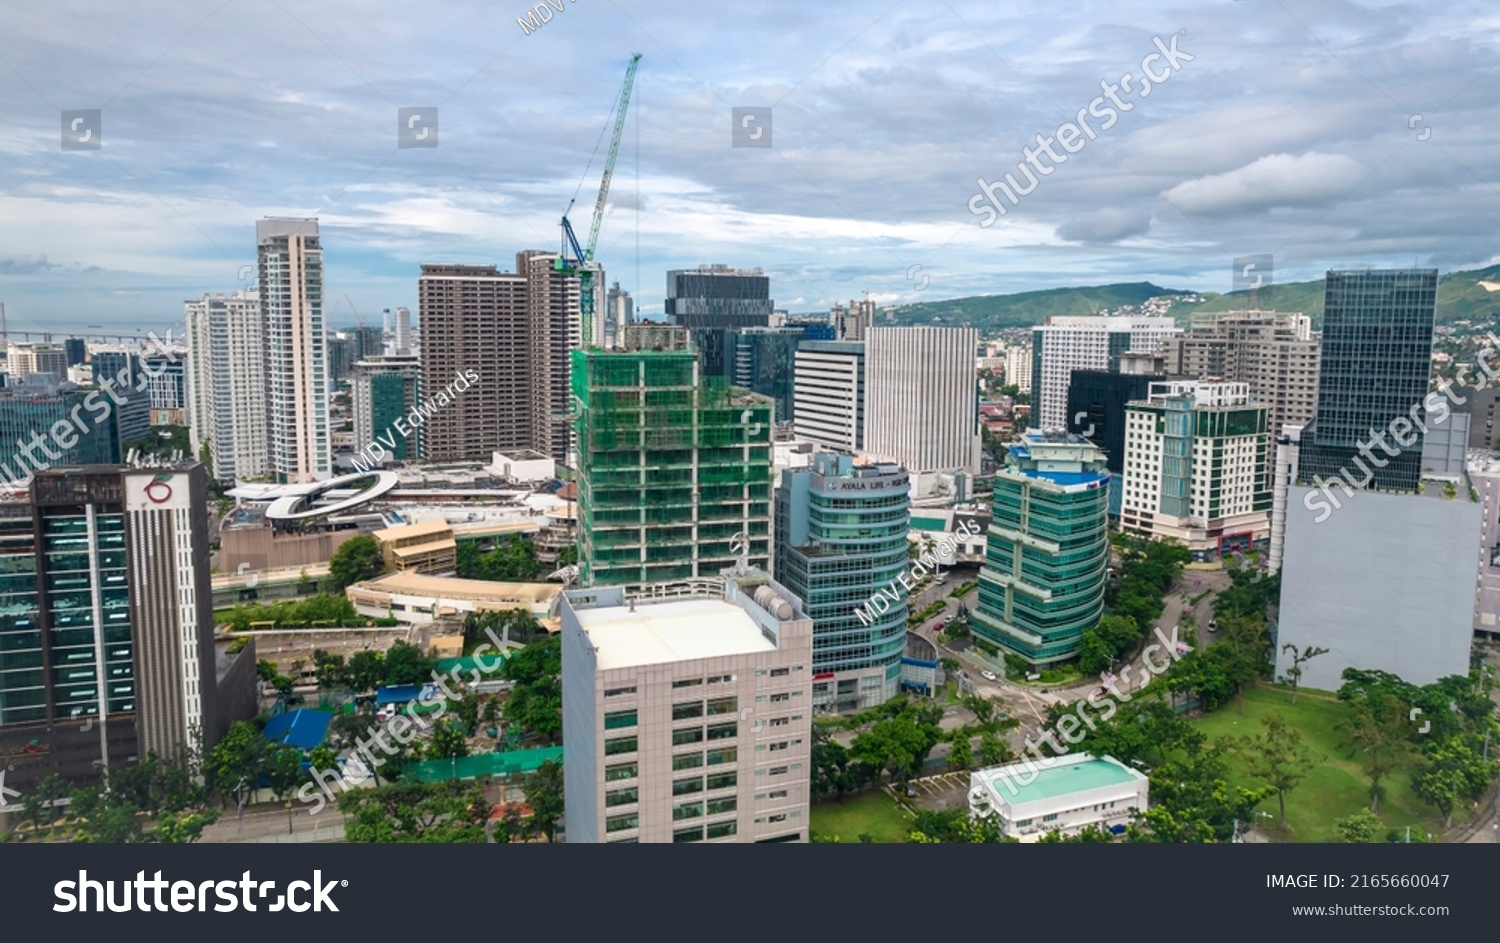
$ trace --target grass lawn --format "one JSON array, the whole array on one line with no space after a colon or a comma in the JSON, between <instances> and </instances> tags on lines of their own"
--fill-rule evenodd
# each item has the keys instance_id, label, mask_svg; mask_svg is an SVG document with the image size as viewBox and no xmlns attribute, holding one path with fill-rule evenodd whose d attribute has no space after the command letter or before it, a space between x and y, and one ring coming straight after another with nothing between
<instances>
[{"instance_id":1,"label":"grass lawn","mask_svg":"<svg viewBox=\"0 0 1500 943\"><path fill-rule=\"evenodd\" d=\"M1299 691L1297 705L1290 704L1290 688L1262 686L1246 691L1243 717L1235 699L1213 713L1194 720L1195 725L1214 741L1262 732L1261 717L1280 712L1289 725L1302 732L1303 742L1320 761L1287 797L1288 833L1276 829L1277 819L1261 819L1261 828L1275 840L1302 842L1338 841L1334 821L1369 806L1368 783L1361 760L1340 747L1340 737L1333 726L1346 715L1346 707L1329 693ZM1382 779L1386 791L1378 814L1388 829L1404 830L1408 824L1430 832L1442 831L1441 815L1411 793L1409 767L1393 770ZM1239 758L1231 757L1231 767L1244 785L1252 785ZM1274 795L1259 807L1275 816L1279 807ZM1455 823L1462 818L1463 812L1455 812Z\"/></svg>"},{"instance_id":2,"label":"grass lawn","mask_svg":"<svg viewBox=\"0 0 1500 943\"><path fill-rule=\"evenodd\" d=\"M838 836L842 843L859 843L859 834L868 833L876 843L899 843L903 841L911 820L890 794L883 789L873 789L838 802L821 802L812 805L810 811L810 828L813 833L822 837Z\"/></svg>"}]
</instances>

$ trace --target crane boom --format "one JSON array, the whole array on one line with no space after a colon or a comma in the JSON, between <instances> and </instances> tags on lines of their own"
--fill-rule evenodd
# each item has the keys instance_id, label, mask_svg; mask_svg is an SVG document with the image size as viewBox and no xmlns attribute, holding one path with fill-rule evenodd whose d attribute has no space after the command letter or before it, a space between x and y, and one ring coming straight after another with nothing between
<instances>
[{"instance_id":1,"label":"crane boom","mask_svg":"<svg viewBox=\"0 0 1500 943\"><path fill-rule=\"evenodd\" d=\"M603 172L584 258L585 262L593 260L601 229L603 215L621 140L638 63L643 54L633 53L618 97L617 110L609 149Z\"/></svg>"}]
</instances>

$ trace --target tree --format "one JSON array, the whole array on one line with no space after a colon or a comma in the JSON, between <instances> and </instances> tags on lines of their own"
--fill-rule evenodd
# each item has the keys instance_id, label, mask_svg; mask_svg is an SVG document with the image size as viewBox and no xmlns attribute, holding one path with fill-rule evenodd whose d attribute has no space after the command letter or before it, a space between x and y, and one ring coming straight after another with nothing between
<instances>
[{"instance_id":1,"label":"tree","mask_svg":"<svg viewBox=\"0 0 1500 943\"><path fill-rule=\"evenodd\" d=\"M371 789L354 790L341 794L338 801L340 810L345 813L345 832L347 842L382 843L409 842L436 843L472 843L485 841L485 827L490 809L481 783L469 781L446 780L437 782L398 783Z\"/></svg>"},{"instance_id":2,"label":"tree","mask_svg":"<svg viewBox=\"0 0 1500 943\"><path fill-rule=\"evenodd\" d=\"M472 734L477 726L479 721L480 708L478 695L469 692L453 703L454 714L462 724L467 733Z\"/></svg>"},{"instance_id":3,"label":"tree","mask_svg":"<svg viewBox=\"0 0 1500 943\"><path fill-rule=\"evenodd\" d=\"M1078 832L1071 835L1064 835L1058 830L1054 829L1038 839L1038 843L1111 843L1114 839L1114 835L1110 832L1096 824L1089 824Z\"/></svg>"},{"instance_id":4,"label":"tree","mask_svg":"<svg viewBox=\"0 0 1500 943\"><path fill-rule=\"evenodd\" d=\"M1495 777L1495 764L1484 760L1482 754L1461 736L1452 736L1441 740L1423 744L1421 765L1412 773L1412 785L1414 793L1425 802L1432 805L1442 814L1445 828L1451 826L1453 810L1460 801L1478 801Z\"/></svg>"},{"instance_id":5,"label":"tree","mask_svg":"<svg viewBox=\"0 0 1500 943\"><path fill-rule=\"evenodd\" d=\"M340 545L329 560L329 582L334 592L342 592L347 586L379 576L385 567L378 542L372 536L362 535L349 539Z\"/></svg>"},{"instance_id":6,"label":"tree","mask_svg":"<svg viewBox=\"0 0 1500 943\"><path fill-rule=\"evenodd\" d=\"M333 690L351 687L350 671L344 656L327 652L321 649L316 649L313 655L314 665L318 683L321 688Z\"/></svg>"},{"instance_id":7,"label":"tree","mask_svg":"<svg viewBox=\"0 0 1500 943\"><path fill-rule=\"evenodd\" d=\"M395 641L384 654L383 663L383 683L389 685L423 684L429 682L436 668L436 661L426 656L420 648L403 641Z\"/></svg>"},{"instance_id":8,"label":"tree","mask_svg":"<svg viewBox=\"0 0 1500 943\"><path fill-rule=\"evenodd\" d=\"M973 768L975 763L975 757L970 738L967 732L960 729L957 736L952 739L948 759L949 766L956 770L967 770Z\"/></svg>"},{"instance_id":9,"label":"tree","mask_svg":"<svg viewBox=\"0 0 1500 943\"><path fill-rule=\"evenodd\" d=\"M1009 837L1001 831L997 815L980 818L971 817L967 809L956 809L943 812L919 811L905 839L906 843L1018 843L1017 839Z\"/></svg>"},{"instance_id":10,"label":"tree","mask_svg":"<svg viewBox=\"0 0 1500 943\"><path fill-rule=\"evenodd\" d=\"M980 762L986 767L1002 764L1013 757L1013 753L1007 743L991 732L986 732L981 736L979 754Z\"/></svg>"},{"instance_id":11,"label":"tree","mask_svg":"<svg viewBox=\"0 0 1500 943\"><path fill-rule=\"evenodd\" d=\"M1343 843L1373 843L1378 841L1380 833L1385 827L1380 818L1367 809L1361 809L1355 813L1335 822L1335 828Z\"/></svg>"},{"instance_id":12,"label":"tree","mask_svg":"<svg viewBox=\"0 0 1500 943\"><path fill-rule=\"evenodd\" d=\"M217 810L207 809L198 811L166 814L159 818L155 829L146 835L144 840L151 843L185 844L200 841L204 829L218 820L219 814Z\"/></svg>"},{"instance_id":13,"label":"tree","mask_svg":"<svg viewBox=\"0 0 1500 943\"><path fill-rule=\"evenodd\" d=\"M1292 643L1287 643L1282 646L1282 652L1290 652L1292 656L1292 663L1285 673L1283 680L1291 685L1291 704L1296 705L1298 683L1303 673L1302 665L1313 658L1328 653L1328 649L1316 646L1307 646L1299 652L1298 647Z\"/></svg>"},{"instance_id":14,"label":"tree","mask_svg":"<svg viewBox=\"0 0 1500 943\"><path fill-rule=\"evenodd\" d=\"M811 793L814 798L840 800L848 793L860 787L868 778L868 768L852 760L847 750L830 735L826 728L819 724L814 724L811 752Z\"/></svg>"},{"instance_id":15,"label":"tree","mask_svg":"<svg viewBox=\"0 0 1500 943\"><path fill-rule=\"evenodd\" d=\"M132 805L110 803L97 787L75 791L70 799L70 809L79 819L73 838L73 842L108 844L135 843L141 839L143 829L139 810Z\"/></svg>"},{"instance_id":16,"label":"tree","mask_svg":"<svg viewBox=\"0 0 1500 943\"><path fill-rule=\"evenodd\" d=\"M529 734L551 740L561 733L562 725L561 715L562 699L560 682L561 662L561 638L549 637L529 645L507 658L501 670L502 677L513 682L511 694L503 710L504 720Z\"/></svg>"},{"instance_id":17,"label":"tree","mask_svg":"<svg viewBox=\"0 0 1500 943\"><path fill-rule=\"evenodd\" d=\"M372 691L382 685L385 675L382 653L366 650L355 653L348 661L348 676L354 690L364 692Z\"/></svg>"},{"instance_id":18,"label":"tree","mask_svg":"<svg viewBox=\"0 0 1500 943\"><path fill-rule=\"evenodd\" d=\"M1099 632L1093 629L1083 631L1079 656L1079 669L1085 676L1098 674L1109 668L1115 655L1115 651Z\"/></svg>"},{"instance_id":19,"label":"tree","mask_svg":"<svg viewBox=\"0 0 1500 943\"><path fill-rule=\"evenodd\" d=\"M264 774L267 784L277 799L285 804L288 816L288 833L292 834L294 825L293 808L290 799L306 780L307 776L302 767L302 756L300 750L288 745L275 744L269 746L265 757Z\"/></svg>"},{"instance_id":20,"label":"tree","mask_svg":"<svg viewBox=\"0 0 1500 943\"><path fill-rule=\"evenodd\" d=\"M850 756L875 770L887 770L895 781L902 782L919 773L927 756L943 735L938 723L942 715L942 708L932 703L911 703L895 716L876 721L869 730L856 736L850 745Z\"/></svg>"},{"instance_id":21,"label":"tree","mask_svg":"<svg viewBox=\"0 0 1500 943\"><path fill-rule=\"evenodd\" d=\"M1349 714L1334 726L1344 737L1344 744L1354 755L1363 754L1364 771L1370 779L1371 813L1378 813L1383 790L1380 780L1405 759L1409 752L1407 711L1401 700L1388 691L1376 688L1351 701Z\"/></svg>"},{"instance_id":22,"label":"tree","mask_svg":"<svg viewBox=\"0 0 1500 943\"><path fill-rule=\"evenodd\" d=\"M564 783L562 765L552 760L547 760L524 782L525 802L532 812L526 824L533 833L539 832L545 835L549 843L554 842L557 825L564 812Z\"/></svg>"},{"instance_id":23,"label":"tree","mask_svg":"<svg viewBox=\"0 0 1500 943\"><path fill-rule=\"evenodd\" d=\"M38 783L34 789L23 796L22 811L24 820L30 823L34 832L39 832L44 824L49 826L57 819L60 800L67 798L72 790L69 782L56 774L50 774Z\"/></svg>"},{"instance_id":24,"label":"tree","mask_svg":"<svg viewBox=\"0 0 1500 943\"><path fill-rule=\"evenodd\" d=\"M246 721L236 721L221 740L213 748L205 764L205 772L221 795L226 798L233 796L238 807L243 807L247 798L255 790L267 756L268 744L254 724Z\"/></svg>"},{"instance_id":25,"label":"tree","mask_svg":"<svg viewBox=\"0 0 1500 943\"><path fill-rule=\"evenodd\" d=\"M1247 772L1252 776L1265 782L1277 796L1280 814L1279 827L1284 831L1286 827L1285 796L1295 788L1316 764L1316 760L1304 743L1300 731L1288 725L1282 716L1278 713L1262 717L1263 734L1241 737L1237 745L1245 759Z\"/></svg>"},{"instance_id":26,"label":"tree","mask_svg":"<svg viewBox=\"0 0 1500 943\"><path fill-rule=\"evenodd\" d=\"M434 725L428 747L429 758L440 759L452 759L467 756L469 752L466 734L460 722L455 718L445 718Z\"/></svg>"}]
</instances>

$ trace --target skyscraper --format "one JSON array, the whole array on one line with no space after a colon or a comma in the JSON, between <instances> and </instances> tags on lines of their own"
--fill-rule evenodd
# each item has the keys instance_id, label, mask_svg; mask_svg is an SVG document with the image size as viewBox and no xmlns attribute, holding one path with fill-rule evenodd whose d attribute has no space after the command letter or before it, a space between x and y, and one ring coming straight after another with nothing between
<instances>
[{"instance_id":1,"label":"skyscraper","mask_svg":"<svg viewBox=\"0 0 1500 943\"><path fill-rule=\"evenodd\" d=\"M1102 452L1082 437L1065 433L1031 431L1008 445L1006 465L995 478L992 521L987 534L985 566L980 571L978 609L971 617L971 629L977 637L1038 667L1067 660L1079 654L1083 632L1095 625L1102 611L1109 549L1107 538L1107 496L1109 477Z\"/></svg>"},{"instance_id":2,"label":"skyscraper","mask_svg":"<svg viewBox=\"0 0 1500 943\"><path fill-rule=\"evenodd\" d=\"M1004 385L1017 387L1017 392L1030 395L1032 391L1032 347L1023 345L1009 345L1005 350Z\"/></svg>"},{"instance_id":3,"label":"skyscraper","mask_svg":"<svg viewBox=\"0 0 1500 943\"><path fill-rule=\"evenodd\" d=\"M13 491L38 470L60 465L114 463L122 460L117 406L105 391L80 388L73 384L54 382L49 374L35 374L20 383L0 390L0 488Z\"/></svg>"},{"instance_id":4,"label":"skyscraper","mask_svg":"<svg viewBox=\"0 0 1500 943\"><path fill-rule=\"evenodd\" d=\"M517 254L516 271L525 276L530 373L530 448L552 457L556 462L572 464L572 428L566 417L570 412L570 354L581 345L580 278L577 273L557 271L558 253L524 251ZM596 292L603 287L603 272L596 267L591 285ZM602 298L595 303L596 329L601 327L604 313ZM605 340L602 330L595 330L593 343L602 344Z\"/></svg>"},{"instance_id":5,"label":"skyscraper","mask_svg":"<svg viewBox=\"0 0 1500 943\"><path fill-rule=\"evenodd\" d=\"M836 449L855 451L864 448L866 395L865 378L865 350L863 342L827 341L804 341L797 346L794 364L794 422L797 435L810 441Z\"/></svg>"},{"instance_id":6,"label":"skyscraper","mask_svg":"<svg viewBox=\"0 0 1500 943\"><path fill-rule=\"evenodd\" d=\"M1341 475L1355 487L1394 492L1415 492L1421 475L1421 456L1425 431L1422 405L1428 393L1438 274L1436 269L1336 270L1326 274L1323 331L1316 407L1313 419L1302 432L1298 469L1299 480L1309 482ZM1392 425L1403 421L1404 439L1396 437Z\"/></svg>"},{"instance_id":7,"label":"skyscraper","mask_svg":"<svg viewBox=\"0 0 1500 943\"><path fill-rule=\"evenodd\" d=\"M383 435L395 445L383 448L387 458L400 461L416 458L420 451L420 440L426 423L413 427L410 437L393 431L395 420L406 416L420 400L420 365L415 357L393 357L363 361L354 364L351 386L354 426L354 452L362 452Z\"/></svg>"},{"instance_id":8,"label":"skyscraper","mask_svg":"<svg viewBox=\"0 0 1500 943\"><path fill-rule=\"evenodd\" d=\"M897 462L912 473L962 470L978 474L980 466L976 364L977 331L972 328L921 327L871 327L865 342L866 431L863 450L879 459Z\"/></svg>"},{"instance_id":9,"label":"skyscraper","mask_svg":"<svg viewBox=\"0 0 1500 943\"><path fill-rule=\"evenodd\" d=\"M121 460L130 445L140 443L151 437L151 395L148 388L150 380L142 366L142 356L139 351L116 348L96 348L89 354L94 385L111 384L115 392L115 425L121 448Z\"/></svg>"},{"instance_id":10,"label":"skyscraper","mask_svg":"<svg viewBox=\"0 0 1500 943\"><path fill-rule=\"evenodd\" d=\"M740 270L720 264L698 266L697 270L673 270L668 272L664 312L671 323L688 328L692 342L701 354L704 376L724 376L724 330L733 328L768 327L775 306L770 294L769 278L759 268Z\"/></svg>"},{"instance_id":11,"label":"skyscraper","mask_svg":"<svg viewBox=\"0 0 1500 943\"><path fill-rule=\"evenodd\" d=\"M409 308L399 305L394 311L394 333L393 342L395 355L404 357L412 353L411 313Z\"/></svg>"},{"instance_id":12,"label":"skyscraper","mask_svg":"<svg viewBox=\"0 0 1500 943\"><path fill-rule=\"evenodd\" d=\"M771 402L753 394L736 395L722 378L701 378L695 353L683 348L680 335L674 350L574 351L572 373L578 420L579 561L581 585L638 585L669 580L712 577L744 556L751 566L768 567L771 553Z\"/></svg>"},{"instance_id":13,"label":"skyscraper","mask_svg":"<svg viewBox=\"0 0 1500 943\"><path fill-rule=\"evenodd\" d=\"M1152 355L1122 355L1120 373L1103 370L1074 370L1070 381L1067 404L1068 431L1082 435L1104 451L1110 475L1110 515L1118 518L1122 508L1122 475L1125 469L1126 437L1126 407L1132 401L1147 398L1152 384L1169 379L1161 370L1162 360Z\"/></svg>"},{"instance_id":14,"label":"skyscraper","mask_svg":"<svg viewBox=\"0 0 1500 943\"><path fill-rule=\"evenodd\" d=\"M264 345L259 295L252 290L206 295L201 300L185 302L184 313L188 346L187 408L193 457L198 457L205 443L209 445L213 476L220 481L264 475L269 469Z\"/></svg>"},{"instance_id":15,"label":"skyscraper","mask_svg":"<svg viewBox=\"0 0 1500 943\"><path fill-rule=\"evenodd\" d=\"M901 663L906 644L907 599L904 595L883 613L863 612L872 596L895 584L909 566L910 488L907 472L894 464L855 466L852 456L823 452L815 454L810 467L783 469L776 493L776 572L780 581L802 600L814 625L813 656L813 705L841 710L873 707L899 694Z\"/></svg>"},{"instance_id":16,"label":"skyscraper","mask_svg":"<svg viewBox=\"0 0 1500 943\"><path fill-rule=\"evenodd\" d=\"M257 221L259 280L263 321L269 467L280 482L307 483L332 474L323 294L323 256L317 219L270 218Z\"/></svg>"},{"instance_id":17,"label":"skyscraper","mask_svg":"<svg viewBox=\"0 0 1500 943\"><path fill-rule=\"evenodd\" d=\"M14 379L22 379L34 373L50 374L60 381L67 381L69 364L68 348L62 345L47 343L23 343L11 342L7 348L6 370Z\"/></svg>"},{"instance_id":18,"label":"skyscraper","mask_svg":"<svg viewBox=\"0 0 1500 943\"><path fill-rule=\"evenodd\" d=\"M801 327L751 328L732 329L724 332L726 376L736 385L772 399L775 404L775 421L778 427L794 420L794 376L796 352L805 335Z\"/></svg>"},{"instance_id":19,"label":"skyscraper","mask_svg":"<svg viewBox=\"0 0 1500 943\"><path fill-rule=\"evenodd\" d=\"M1044 430L1061 430L1067 426L1066 403L1072 370L1087 369L1117 371L1120 355L1127 352L1155 354L1163 342L1180 332L1173 319L1165 317L1059 316L1047 318L1046 323L1033 328L1032 341L1031 398L1034 426Z\"/></svg>"}]
</instances>

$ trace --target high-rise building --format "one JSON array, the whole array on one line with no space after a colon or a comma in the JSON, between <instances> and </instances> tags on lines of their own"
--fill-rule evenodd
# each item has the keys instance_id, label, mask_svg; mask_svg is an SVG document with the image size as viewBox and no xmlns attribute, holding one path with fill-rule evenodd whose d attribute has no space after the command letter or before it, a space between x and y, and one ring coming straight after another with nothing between
<instances>
[{"instance_id":1,"label":"high-rise building","mask_svg":"<svg viewBox=\"0 0 1500 943\"><path fill-rule=\"evenodd\" d=\"M1188 332L1170 339L1164 349L1168 373L1176 376L1247 383L1256 402L1268 409L1269 427L1274 436L1285 424L1304 425L1312 419L1317 399L1320 344L1311 334L1310 320L1306 315L1256 311L1235 311L1215 313L1193 313ZM1274 479L1274 454L1268 454L1266 469L1268 483Z\"/></svg>"},{"instance_id":2,"label":"high-rise building","mask_svg":"<svg viewBox=\"0 0 1500 943\"><path fill-rule=\"evenodd\" d=\"M65 346L51 343L20 343L12 341L7 348L6 371L15 379L21 379L36 373L50 374L60 381L67 381L69 365L68 350Z\"/></svg>"},{"instance_id":3,"label":"high-rise building","mask_svg":"<svg viewBox=\"0 0 1500 943\"><path fill-rule=\"evenodd\" d=\"M771 402L752 393L737 394L722 378L702 378L694 351L679 349L587 350L573 353L573 395L577 403L580 586L637 585L679 579L710 578L743 556L751 566L769 567L771 550Z\"/></svg>"},{"instance_id":4,"label":"high-rise building","mask_svg":"<svg viewBox=\"0 0 1500 943\"><path fill-rule=\"evenodd\" d=\"M1034 425L1043 430L1061 430L1066 428L1066 399L1072 371L1078 369L1118 371L1119 356L1125 353L1156 353L1162 344L1181 331L1170 317L1055 316L1033 329L1032 343L1031 398Z\"/></svg>"},{"instance_id":5,"label":"high-rise building","mask_svg":"<svg viewBox=\"0 0 1500 943\"><path fill-rule=\"evenodd\" d=\"M835 340L861 341L866 339L868 330L873 326L876 313L876 302L865 300L851 300L847 307L837 303L830 309L830 321L835 331Z\"/></svg>"},{"instance_id":6,"label":"high-rise building","mask_svg":"<svg viewBox=\"0 0 1500 943\"><path fill-rule=\"evenodd\" d=\"M699 266L696 270L673 270L668 272L664 312L671 324L688 328L692 342L701 354L704 376L723 376L725 371L724 331L731 328L769 327L775 303L770 296L769 278L759 268L742 270L716 264Z\"/></svg>"},{"instance_id":7,"label":"high-rise building","mask_svg":"<svg viewBox=\"0 0 1500 943\"><path fill-rule=\"evenodd\" d=\"M783 469L776 495L776 572L780 581L803 601L814 626L813 657L813 705L837 710L871 708L900 693L901 660L906 646L907 601L904 595L883 613L867 612L869 599L896 583L909 566L910 485L907 473L896 464L855 465L850 455L818 452L809 467Z\"/></svg>"},{"instance_id":8,"label":"high-rise building","mask_svg":"<svg viewBox=\"0 0 1500 943\"><path fill-rule=\"evenodd\" d=\"M383 327L360 325L346 332L351 344L351 352L354 357L354 362L377 359L384 356L386 352L385 333Z\"/></svg>"},{"instance_id":9,"label":"high-rise building","mask_svg":"<svg viewBox=\"0 0 1500 943\"><path fill-rule=\"evenodd\" d=\"M569 843L803 842L807 841L812 709L810 701L813 625L795 595L756 569L739 569L732 575L653 585L634 595L618 587L568 591L561 602L563 729L569 757L563 769Z\"/></svg>"},{"instance_id":10,"label":"high-rise building","mask_svg":"<svg viewBox=\"0 0 1500 943\"><path fill-rule=\"evenodd\" d=\"M440 386L466 369L473 369L480 377L472 388L424 422L423 457L433 462L487 459L496 452L531 448L531 365L526 275L499 272L494 265L423 264L419 281L419 321L422 331L420 358L422 377Z\"/></svg>"},{"instance_id":11,"label":"high-rise building","mask_svg":"<svg viewBox=\"0 0 1500 943\"><path fill-rule=\"evenodd\" d=\"M184 304L188 352L187 408L190 439L195 459L208 443L214 478L225 482L264 475L269 471L264 342L259 296L254 290L210 295Z\"/></svg>"},{"instance_id":12,"label":"high-rise building","mask_svg":"<svg viewBox=\"0 0 1500 943\"><path fill-rule=\"evenodd\" d=\"M67 365L70 367L85 363L87 359L87 341L83 338L69 338L64 341L64 347L67 358Z\"/></svg>"},{"instance_id":13,"label":"high-rise building","mask_svg":"<svg viewBox=\"0 0 1500 943\"><path fill-rule=\"evenodd\" d=\"M618 339L623 336L624 328L634 320L634 308L631 293L622 289L617 281L610 286L607 295L607 315L606 328L610 347L618 343Z\"/></svg>"},{"instance_id":14,"label":"high-rise building","mask_svg":"<svg viewBox=\"0 0 1500 943\"><path fill-rule=\"evenodd\" d=\"M874 457L898 463L913 473L962 470L979 473L981 443L978 425L978 399L975 358L978 335L974 328L918 327L871 327L865 342L865 385L866 391L864 451Z\"/></svg>"},{"instance_id":15,"label":"high-rise building","mask_svg":"<svg viewBox=\"0 0 1500 943\"><path fill-rule=\"evenodd\" d=\"M186 359L180 351L149 353L143 356L142 366L147 376L147 391L150 410L149 420L152 425L184 425L186 421L185 389Z\"/></svg>"},{"instance_id":16,"label":"high-rise building","mask_svg":"<svg viewBox=\"0 0 1500 943\"><path fill-rule=\"evenodd\" d=\"M795 427L798 437L832 448L853 451L863 449L865 442L865 350L863 342L825 341L802 341L795 352L794 371L794 405Z\"/></svg>"},{"instance_id":17,"label":"high-rise building","mask_svg":"<svg viewBox=\"0 0 1500 943\"><path fill-rule=\"evenodd\" d=\"M394 312L394 322L393 353L397 356L409 356L414 352L412 348L411 314L410 309L404 306L398 306Z\"/></svg>"},{"instance_id":18,"label":"high-rise building","mask_svg":"<svg viewBox=\"0 0 1500 943\"><path fill-rule=\"evenodd\" d=\"M420 400L420 364L415 356L393 357L362 361L354 365L351 386L354 427L354 452L362 452L382 436L394 445L381 445L386 459L401 461L417 458L420 453L420 440L426 423L412 427L410 436L401 434L395 424L396 420L408 415Z\"/></svg>"},{"instance_id":19,"label":"high-rise building","mask_svg":"<svg viewBox=\"0 0 1500 943\"><path fill-rule=\"evenodd\" d=\"M29 759L20 776L34 782L53 772L74 779L96 779L96 764L106 767L154 752L169 757L201 735L205 749L214 745L229 720L218 713L207 526L202 510L207 503L206 474L196 462L171 467L139 468L112 466L49 469L38 473L32 488L28 522L15 504L1 512L0 545L8 604L0 624L6 670L0 672L0 750Z\"/></svg>"},{"instance_id":20,"label":"high-rise building","mask_svg":"<svg viewBox=\"0 0 1500 943\"><path fill-rule=\"evenodd\" d=\"M142 355L138 350L115 348L96 348L89 353L93 384L97 386L108 383L116 392L115 400L116 430L121 446L122 459L129 446L151 439L151 399L148 387L150 380L142 365Z\"/></svg>"},{"instance_id":21,"label":"high-rise building","mask_svg":"<svg viewBox=\"0 0 1500 943\"><path fill-rule=\"evenodd\" d=\"M778 427L794 420L794 377L796 352L805 335L800 327L752 328L732 329L725 332L725 366L728 378L736 385L769 398L775 403L775 421Z\"/></svg>"},{"instance_id":22,"label":"high-rise building","mask_svg":"<svg viewBox=\"0 0 1500 943\"><path fill-rule=\"evenodd\" d=\"M980 571L978 609L971 615L971 631L978 637L1039 667L1077 656L1084 631L1094 626L1102 612L1108 556L1107 523L1108 472L1103 452L1082 437L1065 433L1032 431L1007 446L1006 466L995 476L992 520L986 538L986 563Z\"/></svg>"},{"instance_id":23,"label":"high-rise building","mask_svg":"<svg viewBox=\"0 0 1500 943\"><path fill-rule=\"evenodd\" d=\"M1150 537L1175 539L1197 554L1212 555L1243 548L1269 538L1270 487L1265 477L1269 444L1266 407L1255 404L1246 383L1198 381L1153 382L1146 398L1129 403L1126 409L1121 528Z\"/></svg>"},{"instance_id":24,"label":"high-rise building","mask_svg":"<svg viewBox=\"0 0 1500 943\"><path fill-rule=\"evenodd\" d=\"M1024 345L1010 345L1005 348L1004 385L1017 387L1018 393L1030 395L1032 390L1032 347Z\"/></svg>"},{"instance_id":25,"label":"high-rise building","mask_svg":"<svg viewBox=\"0 0 1500 943\"><path fill-rule=\"evenodd\" d=\"M118 429L119 408L105 390L80 388L70 383L53 382L50 373L33 374L21 383L0 389L0 488L10 491L20 487L28 476L51 466L118 463L123 457Z\"/></svg>"},{"instance_id":26,"label":"high-rise building","mask_svg":"<svg viewBox=\"0 0 1500 943\"><path fill-rule=\"evenodd\" d=\"M1121 514L1125 447L1126 405L1132 401L1147 398L1152 383L1167 381L1168 377L1162 370L1163 360L1153 355L1127 355L1122 356L1120 373L1101 370L1074 370L1070 381L1067 405L1067 430L1085 437L1104 452L1111 476L1109 514L1116 518Z\"/></svg>"},{"instance_id":27,"label":"high-rise building","mask_svg":"<svg viewBox=\"0 0 1500 943\"><path fill-rule=\"evenodd\" d=\"M326 337L326 346L329 368L330 383L335 386L347 378L350 368L357 359L353 355L355 344L350 338L335 334Z\"/></svg>"},{"instance_id":28,"label":"high-rise building","mask_svg":"<svg viewBox=\"0 0 1500 943\"><path fill-rule=\"evenodd\" d=\"M570 401L570 356L581 344L580 278L577 272L557 271L558 253L526 251L517 254L516 271L525 276L530 372L530 415L531 425L529 448L552 457L556 462L574 465L572 429L567 417L572 411ZM602 344L605 340L602 325L604 301L596 297L594 344ZM602 296L603 273L595 266L591 286Z\"/></svg>"},{"instance_id":29,"label":"high-rise building","mask_svg":"<svg viewBox=\"0 0 1500 943\"><path fill-rule=\"evenodd\" d=\"M306 483L328 477L332 472L323 296L323 256L317 219L270 218L256 221L261 309L263 318L269 467L279 482Z\"/></svg>"},{"instance_id":30,"label":"high-rise building","mask_svg":"<svg viewBox=\"0 0 1500 943\"><path fill-rule=\"evenodd\" d=\"M1420 480L1424 431L1423 404L1428 393L1438 274L1436 269L1338 270L1326 274L1322 340L1315 415L1302 433L1298 468L1301 481L1314 483L1340 476L1357 488L1414 493ZM1392 425L1403 421L1404 439L1396 436Z\"/></svg>"}]
</instances>

